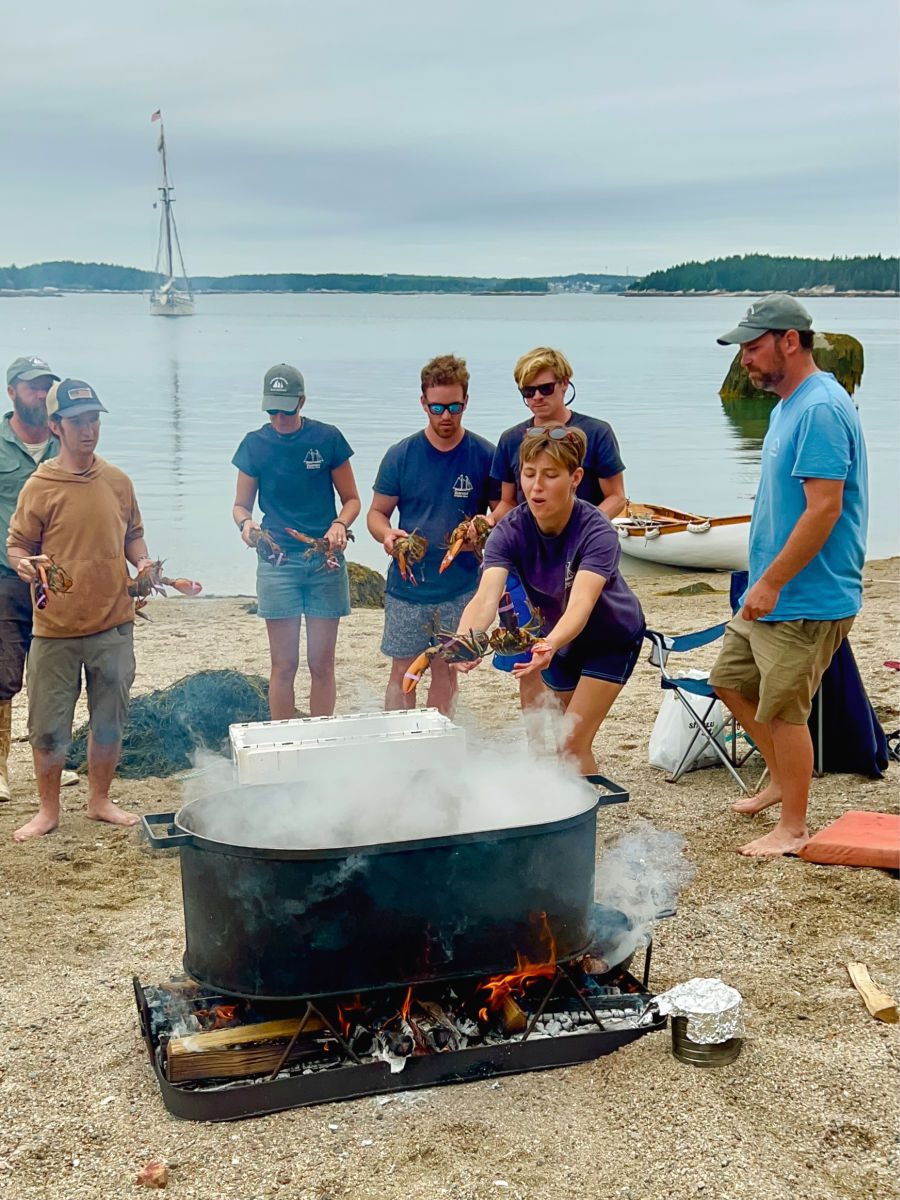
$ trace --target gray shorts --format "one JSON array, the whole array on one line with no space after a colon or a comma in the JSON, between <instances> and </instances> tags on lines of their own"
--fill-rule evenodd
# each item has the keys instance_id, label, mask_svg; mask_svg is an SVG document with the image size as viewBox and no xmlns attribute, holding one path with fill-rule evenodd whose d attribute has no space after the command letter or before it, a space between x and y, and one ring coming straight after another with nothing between
<instances>
[{"instance_id":1,"label":"gray shorts","mask_svg":"<svg viewBox=\"0 0 900 1200\"><path fill-rule=\"evenodd\" d=\"M81 691L82 667L85 675L91 735L99 745L113 745L121 741L127 715L130 689L135 675L132 621L105 631L80 638L56 638L34 637L27 660L28 714L29 741L36 750L66 752L70 746L75 706Z\"/></svg>"},{"instance_id":2,"label":"gray shorts","mask_svg":"<svg viewBox=\"0 0 900 1200\"><path fill-rule=\"evenodd\" d=\"M416 603L385 594L385 616L384 631L381 649L383 654L396 659L413 659L435 642L435 629L439 628L455 631L464 609L475 593L474 589L440 604Z\"/></svg>"}]
</instances>

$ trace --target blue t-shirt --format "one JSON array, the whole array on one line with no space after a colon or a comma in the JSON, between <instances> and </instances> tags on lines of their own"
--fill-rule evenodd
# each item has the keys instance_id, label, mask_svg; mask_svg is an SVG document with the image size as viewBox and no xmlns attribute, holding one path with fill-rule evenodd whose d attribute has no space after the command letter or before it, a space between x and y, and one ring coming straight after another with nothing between
<instances>
[{"instance_id":1,"label":"blue t-shirt","mask_svg":"<svg viewBox=\"0 0 900 1200\"><path fill-rule=\"evenodd\" d=\"M639 602L619 572L620 545L618 535L606 516L590 503L576 499L571 517L561 533L550 535L542 533L527 505L521 505L506 516L490 534L485 548L484 567L503 566L519 578L533 608L539 608L544 618L543 632L548 633L557 625L565 610L577 571L589 571L603 576L606 582L583 631L598 648L631 644L644 630L644 616Z\"/></svg>"},{"instance_id":2,"label":"blue t-shirt","mask_svg":"<svg viewBox=\"0 0 900 1200\"><path fill-rule=\"evenodd\" d=\"M572 411L567 425L582 430L587 438L587 449L583 464L584 476L577 489L577 496L596 507L605 499L598 479L607 479L625 471L615 435L608 422ZM505 431L501 436L495 452L492 467L492 476L502 483L515 483L517 503L524 503L524 496L520 484L519 449L526 430L534 426L533 420L528 420Z\"/></svg>"},{"instance_id":3,"label":"blue t-shirt","mask_svg":"<svg viewBox=\"0 0 900 1200\"><path fill-rule=\"evenodd\" d=\"M336 517L335 491L331 473L350 458L353 451L340 431L334 426L304 417L299 431L284 435L278 434L269 423L249 433L243 439L231 461L238 469L258 481L258 502L263 515L262 526L288 552L292 540L283 533L287 526L313 537L322 537Z\"/></svg>"},{"instance_id":4,"label":"blue t-shirt","mask_svg":"<svg viewBox=\"0 0 900 1200\"><path fill-rule=\"evenodd\" d=\"M424 431L420 431L389 448L380 465L374 486L375 493L398 498L398 525L409 533L416 531L428 540L428 549L424 558L414 568L417 587L401 578L396 561L391 561L386 588L389 594L413 603L432 604L444 602L476 588L479 564L473 552L461 552L444 574L439 574L440 563L446 551L448 534L464 519L485 513L492 495L491 470L494 445L467 429L460 443L451 451L439 451L430 443Z\"/></svg>"},{"instance_id":5,"label":"blue t-shirt","mask_svg":"<svg viewBox=\"0 0 900 1200\"><path fill-rule=\"evenodd\" d=\"M774 407L762 449L761 476L751 522L749 556L750 587L760 578L784 546L807 506L802 482L808 479L844 480L842 512L820 553L782 589L775 610L763 620L839 620L856 614L862 606L862 582L868 519L868 493L866 448L857 411L847 393L831 374L818 372L805 379L793 393Z\"/></svg>"}]
</instances>

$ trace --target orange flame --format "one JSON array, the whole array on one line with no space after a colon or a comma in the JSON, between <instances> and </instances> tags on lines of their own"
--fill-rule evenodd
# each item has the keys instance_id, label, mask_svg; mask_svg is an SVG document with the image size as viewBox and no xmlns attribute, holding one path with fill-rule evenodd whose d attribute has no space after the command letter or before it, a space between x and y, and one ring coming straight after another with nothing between
<instances>
[{"instance_id":1,"label":"orange flame","mask_svg":"<svg viewBox=\"0 0 900 1200\"><path fill-rule=\"evenodd\" d=\"M403 1020L408 1020L412 999L412 986L409 986L406 993L403 1004L400 1011L400 1015Z\"/></svg>"},{"instance_id":2,"label":"orange flame","mask_svg":"<svg viewBox=\"0 0 900 1200\"><path fill-rule=\"evenodd\" d=\"M500 1011L507 997L518 997L524 994L530 981L540 978L552 978L556 972L556 942L547 920L546 911L540 914L544 937L548 948L546 961L538 963L532 962L517 952L517 969L513 972L492 976L479 985L479 990L487 992L487 1003L478 1011L479 1018L483 1021L488 1021L490 1012Z\"/></svg>"}]
</instances>

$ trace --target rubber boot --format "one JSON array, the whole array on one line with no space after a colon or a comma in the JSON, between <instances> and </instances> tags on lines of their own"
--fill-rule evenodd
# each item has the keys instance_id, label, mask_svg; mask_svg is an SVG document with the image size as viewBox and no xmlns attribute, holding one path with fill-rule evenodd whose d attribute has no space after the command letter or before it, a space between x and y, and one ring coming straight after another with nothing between
<instances>
[{"instance_id":1,"label":"rubber boot","mask_svg":"<svg viewBox=\"0 0 900 1200\"><path fill-rule=\"evenodd\" d=\"M8 758L11 741L11 726L12 702L9 700L0 702L0 802L8 802L11 798L8 780Z\"/></svg>"}]
</instances>

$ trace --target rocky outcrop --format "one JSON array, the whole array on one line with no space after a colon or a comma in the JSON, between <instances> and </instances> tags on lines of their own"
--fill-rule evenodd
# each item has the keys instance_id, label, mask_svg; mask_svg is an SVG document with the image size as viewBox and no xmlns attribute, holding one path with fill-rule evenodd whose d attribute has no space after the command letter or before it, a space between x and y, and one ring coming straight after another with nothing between
<instances>
[{"instance_id":1,"label":"rocky outcrop","mask_svg":"<svg viewBox=\"0 0 900 1200\"><path fill-rule=\"evenodd\" d=\"M348 561L347 565L348 569L351 605L355 607L384 608L385 577L376 571L356 562Z\"/></svg>"},{"instance_id":2,"label":"rocky outcrop","mask_svg":"<svg viewBox=\"0 0 900 1200\"><path fill-rule=\"evenodd\" d=\"M863 375L864 357L862 344L855 338L848 334L816 333L813 352L814 360L821 370L832 373L851 396L859 384ZM759 391L753 387L746 372L740 363L740 352L738 352L720 389L720 395L724 404L754 400L774 404L777 400L774 394Z\"/></svg>"}]
</instances>

